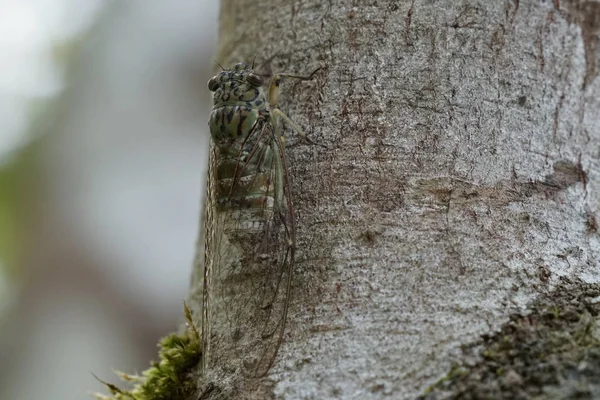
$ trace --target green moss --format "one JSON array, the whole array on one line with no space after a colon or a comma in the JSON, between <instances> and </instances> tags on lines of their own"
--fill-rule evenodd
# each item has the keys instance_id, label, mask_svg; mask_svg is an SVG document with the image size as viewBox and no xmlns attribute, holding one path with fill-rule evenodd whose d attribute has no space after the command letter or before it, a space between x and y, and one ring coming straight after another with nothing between
<instances>
[{"instance_id":1,"label":"green moss","mask_svg":"<svg viewBox=\"0 0 600 400\"><path fill-rule=\"evenodd\" d=\"M454 364L448 374L440 379L435 385L428 387L425 391L425 393L430 393L436 390L436 385L442 385L446 382L450 382L458 377L465 375L468 372L458 364Z\"/></svg>"},{"instance_id":2,"label":"green moss","mask_svg":"<svg viewBox=\"0 0 600 400\"><path fill-rule=\"evenodd\" d=\"M464 347L465 360L473 359L473 355L478 355L478 362L465 362L454 366L448 374L426 390L420 399L531 399L542 400L575 398L580 399L600 398L600 300L600 285L580 282L563 282L550 292L541 295L528 309L528 314L514 314L498 333L483 335L481 340Z\"/></svg>"},{"instance_id":3,"label":"green moss","mask_svg":"<svg viewBox=\"0 0 600 400\"><path fill-rule=\"evenodd\" d=\"M131 384L132 388L128 390L122 389L115 385L97 379L104 384L111 395L93 394L96 399L103 400L172 400L188 398L197 390L193 372L201 360L202 350L200 335L196 326L193 322L189 308L184 302L184 309L187 322L187 328L184 334L171 334L159 340L159 361L152 363L150 368L145 371L141 375L131 375L120 372L115 372L120 379Z\"/></svg>"}]
</instances>

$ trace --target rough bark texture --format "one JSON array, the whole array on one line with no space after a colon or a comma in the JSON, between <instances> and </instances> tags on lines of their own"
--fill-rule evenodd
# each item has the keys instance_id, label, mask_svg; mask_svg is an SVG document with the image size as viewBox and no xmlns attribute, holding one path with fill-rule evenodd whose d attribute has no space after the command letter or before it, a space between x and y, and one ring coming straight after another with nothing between
<instances>
[{"instance_id":1,"label":"rough bark texture","mask_svg":"<svg viewBox=\"0 0 600 400\"><path fill-rule=\"evenodd\" d=\"M592 1L340 1L222 1L219 63L228 66L240 61L250 62L256 53L259 72L311 73L318 66L324 67L312 82L288 83L282 88L281 108L305 129L313 141L326 145L327 149L290 138L287 153L297 220L297 260L293 278L292 301L285 340L270 376L262 382L267 397L291 399L348 399L413 398L446 373L461 356L460 346L477 340L482 334L495 332L514 313L554 286L563 277L596 284L600 278L600 242L596 221L600 203L600 100L599 59L600 2ZM195 279L193 292L200 293L200 279Z\"/></svg>"}]
</instances>

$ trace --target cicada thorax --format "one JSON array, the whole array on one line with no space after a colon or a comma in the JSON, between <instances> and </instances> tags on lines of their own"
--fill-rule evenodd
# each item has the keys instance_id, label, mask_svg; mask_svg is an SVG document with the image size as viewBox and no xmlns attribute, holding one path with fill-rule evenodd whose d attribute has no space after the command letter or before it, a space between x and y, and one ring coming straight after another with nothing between
<instances>
[{"instance_id":1,"label":"cicada thorax","mask_svg":"<svg viewBox=\"0 0 600 400\"><path fill-rule=\"evenodd\" d=\"M214 106L210 116L209 124L212 138L219 148L226 148L228 144L238 141L242 142L254 132L257 124L268 114L269 106L266 93L262 85L263 81L261 77L248 68L245 64L237 64L233 69L222 71L209 81L209 88L214 92L213 97Z\"/></svg>"}]
</instances>

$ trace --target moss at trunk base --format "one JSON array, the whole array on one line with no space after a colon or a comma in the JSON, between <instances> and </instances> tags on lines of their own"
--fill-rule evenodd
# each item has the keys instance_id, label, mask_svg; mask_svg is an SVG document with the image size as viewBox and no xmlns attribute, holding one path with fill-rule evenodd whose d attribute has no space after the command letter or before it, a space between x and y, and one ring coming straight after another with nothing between
<instances>
[{"instance_id":1,"label":"moss at trunk base","mask_svg":"<svg viewBox=\"0 0 600 400\"><path fill-rule=\"evenodd\" d=\"M600 285L577 282L563 282L550 292L542 295L530 306L528 315L518 314L512 315L501 331L492 335L483 335L482 340L466 347L465 351L479 351L480 357L476 363L455 365L447 375L428 389L420 398L424 400L455 399L600 399Z\"/></svg>"},{"instance_id":2,"label":"moss at trunk base","mask_svg":"<svg viewBox=\"0 0 600 400\"><path fill-rule=\"evenodd\" d=\"M124 381L133 384L133 388L129 390L121 389L115 385L100 380L107 388L111 394L110 396L94 393L95 398L101 400L170 400L187 399L197 391L197 381L193 372L201 360L202 350L199 332L192 320L189 308L184 304L187 327L186 331L183 335L171 334L161 339L158 345L159 349L159 362L153 362L150 368L140 375L131 375L120 372L115 373Z\"/></svg>"}]
</instances>

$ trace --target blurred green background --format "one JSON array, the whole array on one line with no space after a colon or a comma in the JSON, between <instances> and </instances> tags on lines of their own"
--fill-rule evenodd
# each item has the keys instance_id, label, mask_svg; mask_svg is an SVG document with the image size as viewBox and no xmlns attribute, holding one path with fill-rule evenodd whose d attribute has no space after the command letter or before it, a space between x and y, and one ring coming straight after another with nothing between
<instances>
[{"instance_id":1,"label":"blurred green background","mask_svg":"<svg viewBox=\"0 0 600 400\"><path fill-rule=\"evenodd\" d=\"M110 368L131 372L142 371L156 355L156 341L181 323L182 300L186 297L197 235L208 140L207 119L211 101L205 85L213 68L212 56L216 40L218 5L217 0L127 1L77 0L0 0L0 70L0 320L0 399L83 399L89 391L105 391L90 373L116 383Z\"/></svg>"}]
</instances>

